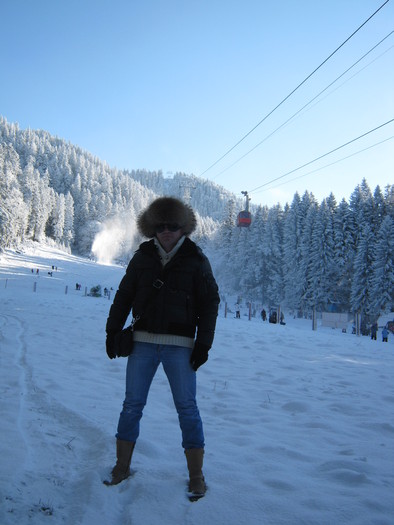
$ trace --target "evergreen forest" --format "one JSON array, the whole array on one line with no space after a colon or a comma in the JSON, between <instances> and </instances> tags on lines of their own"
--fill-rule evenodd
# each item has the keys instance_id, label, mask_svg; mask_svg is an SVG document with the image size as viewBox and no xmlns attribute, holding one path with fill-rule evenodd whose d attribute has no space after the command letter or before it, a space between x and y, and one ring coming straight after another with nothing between
<instances>
[{"instance_id":1,"label":"evergreen forest","mask_svg":"<svg viewBox=\"0 0 394 525\"><path fill-rule=\"evenodd\" d=\"M230 294L266 305L282 305L300 315L308 315L312 309L359 313L371 323L382 313L394 311L394 186L370 188L366 180L362 179L349 198L338 203L332 193L318 203L312 193L295 194L291 203L271 207L251 205L252 223L247 229L236 226L237 213L243 208L243 200L213 182L182 173L167 177L162 173L143 170L118 170L76 146L41 130L21 130L17 125L0 116L0 251L9 248L20 248L31 242L51 243L66 251L90 257L97 256L97 245L107 236L109 259L126 264L142 239L135 230L136 217L156 195L174 195L187 201L197 213L198 226L193 238L203 249L210 259L222 296Z\"/></svg>"}]
</instances>

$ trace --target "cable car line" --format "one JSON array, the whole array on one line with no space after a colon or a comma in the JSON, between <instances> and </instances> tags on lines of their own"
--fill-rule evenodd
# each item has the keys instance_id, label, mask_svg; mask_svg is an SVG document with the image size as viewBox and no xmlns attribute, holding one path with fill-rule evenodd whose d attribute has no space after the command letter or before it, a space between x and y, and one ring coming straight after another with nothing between
<instances>
[{"instance_id":1,"label":"cable car line","mask_svg":"<svg viewBox=\"0 0 394 525\"><path fill-rule=\"evenodd\" d=\"M383 52L368 63L359 70L352 75L329 93L324 97L319 100L312 106L308 109L308 111L324 100L333 93L339 89L348 82L367 68L392 49L394 48L394 45L392 45Z\"/></svg>"},{"instance_id":2,"label":"cable car line","mask_svg":"<svg viewBox=\"0 0 394 525\"><path fill-rule=\"evenodd\" d=\"M310 161L282 175L257 187L252 190L249 190L249 193L252 193L259 189L264 187L293 173L335 152L347 146L368 135L376 131L393 122L394 122L394 118L376 127L349 141Z\"/></svg>"},{"instance_id":3,"label":"cable car line","mask_svg":"<svg viewBox=\"0 0 394 525\"><path fill-rule=\"evenodd\" d=\"M251 134L256 129L286 101L304 84L329 60L365 25L390 1L387 0L371 15L341 44L317 67L300 83L276 106L262 119L233 146L229 149L217 160L207 168L200 175L200 177L216 165L233 150Z\"/></svg>"},{"instance_id":4,"label":"cable car line","mask_svg":"<svg viewBox=\"0 0 394 525\"><path fill-rule=\"evenodd\" d=\"M347 159L357 155L363 152L373 148L390 140L394 139L394 134L392 136L378 142L355 152L323 166L310 171L287 181L282 182L276 185L256 192L259 193L270 190L300 179L308 175L315 173L333 165L337 164Z\"/></svg>"},{"instance_id":5,"label":"cable car line","mask_svg":"<svg viewBox=\"0 0 394 525\"><path fill-rule=\"evenodd\" d=\"M394 33L394 30L393 30L368 51L333 81L308 102L301 108L278 127L252 148L236 160L231 164L218 173L212 180L214 180L226 171L231 168L239 162L256 149L275 134L275 133L281 129L293 119L333 85L335 83L359 63L368 55L380 45L389 37ZM357 74L374 62L372 61L358 72L350 78L353 78ZM386 52L394 46L391 46Z\"/></svg>"}]
</instances>

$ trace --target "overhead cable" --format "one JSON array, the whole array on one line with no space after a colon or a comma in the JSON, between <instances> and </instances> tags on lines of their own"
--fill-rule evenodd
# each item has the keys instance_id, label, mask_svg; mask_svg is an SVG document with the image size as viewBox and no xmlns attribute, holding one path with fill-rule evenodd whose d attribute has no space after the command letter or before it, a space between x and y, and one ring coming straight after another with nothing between
<instances>
[{"instance_id":1,"label":"overhead cable","mask_svg":"<svg viewBox=\"0 0 394 525\"><path fill-rule=\"evenodd\" d=\"M294 169L259 186L253 189L248 191L248 193L252 193L259 189L264 187L293 173L309 165L347 146L372 133L384 127L393 122L394 122L394 118L376 127L349 141L310 161Z\"/></svg>"},{"instance_id":2,"label":"overhead cable","mask_svg":"<svg viewBox=\"0 0 394 525\"><path fill-rule=\"evenodd\" d=\"M302 107L298 110L290 117L273 131L266 136L266 137L231 164L219 172L213 180L235 165L251 153L261 145L267 140L272 137L275 133L281 129L292 120L300 113L309 106L321 95L331 87L347 73L354 67L358 64L368 55L380 45L389 37L394 33L394 30L393 30L368 51L347 69ZM369 66L373 61L368 64ZM364 69L366 68L362 68L361 71ZM389 49L391 49L392 45ZM352 78L355 76L354 74ZM384 51L387 52L388 50Z\"/></svg>"},{"instance_id":3,"label":"overhead cable","mask_svg":"<svg viewBox=\"0 0 394 525\"><path fill-rule=\"evenodd\" d=\"M350 158L360 154L364 152L380 145L384 143L394 139L394 135L389 137L371 145L339 159L330 163L320 167L298 176L286 181L284 181L276 185L256 192L259 193L270 190L300 179L304 177L320 171L328 167L332 166Z\"/></svg>"},{"instance_id":4,"label":"overhead cable","mask_svg":"<svg viewBox=\"0 0 394 525\"><path fill-rule=\"evenodd\" d=\"M317 67L295 88L276 106L233 146L228 150L217 160L201 173L200 176L204 175L207 172L216 165L242 142L273 113L286 101L304 84L329 60L365 25L390 1L387 0L371 15L341 44Z\"/></svg>"}]
</instances>

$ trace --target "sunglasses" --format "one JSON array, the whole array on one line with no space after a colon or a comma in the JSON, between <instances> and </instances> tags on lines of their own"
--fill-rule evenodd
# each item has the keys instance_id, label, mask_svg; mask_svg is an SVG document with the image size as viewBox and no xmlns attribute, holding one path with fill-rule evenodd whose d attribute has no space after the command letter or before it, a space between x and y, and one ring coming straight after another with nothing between
<instances>
[{"instance_id":1,"label":"sunglasses","mask_svg":"<svg viewBox=\"0 0 394 525\"><path fill-rule=\"evenodd\" d=\"M161 233L165 231L166 229L170 232L175 232L177 231L182 227L176 223L162 223L157 225L156 224L155 229L156 233Z\"/></svg>"}]
</instances>

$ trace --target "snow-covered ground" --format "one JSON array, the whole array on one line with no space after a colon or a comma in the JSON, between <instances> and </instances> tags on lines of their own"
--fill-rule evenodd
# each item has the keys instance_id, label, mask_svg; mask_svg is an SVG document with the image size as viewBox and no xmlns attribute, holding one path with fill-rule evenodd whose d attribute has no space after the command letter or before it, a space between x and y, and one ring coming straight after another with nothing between
<instances>
[{"instance_id":1,"label":"snow-covered ground","mask_svg":"<svg viewBox=\"0 0 394 525\"><path fill-rule=\"evenodd\" d=\"M394 524L394 335L382 344L380 330L377 341L322 327L312 332L310 320L293 320L286 314L286 326L272 325L259 319L225 317L221 308L215 340L208 363L198 371L198 399L206 436L205 475L209 486L205 499L190 504L185 495L187 474L176 415L166 378L160 369L153 382L133 460L134 476L117 487L105 487L102 482L113 466L115 446L114 435L124 393L125 359L109 360L105 352L105 323L111 300L85 296L85 291L96 285L116 289L124 270L115 266L105 266L43 247L21 253L8 251L0 255L0 351L1 367L0 524L102 525L272 525Z\"/></svg>"}]
</instances>

